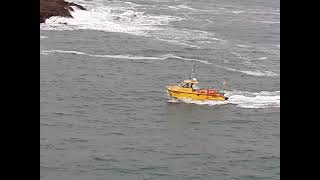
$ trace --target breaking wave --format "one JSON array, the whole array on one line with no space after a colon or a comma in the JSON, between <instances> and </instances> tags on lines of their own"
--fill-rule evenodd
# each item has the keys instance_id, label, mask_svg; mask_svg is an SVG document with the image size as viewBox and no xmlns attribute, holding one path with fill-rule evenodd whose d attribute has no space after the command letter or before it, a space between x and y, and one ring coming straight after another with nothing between
<instances>
[{"instance_id":1,"label":"breaking wave","mask_svg":"<svg viewBox=\"0 0 320 180\"><path fill-rule=\"evenodd\" d=\"M144 12L136 11L135 7L140 5L134 3L118 2L94 1L72 1L85 7L88 10L81 10L75 7L74 11L70 11L71 15L75 18L53 17L46 20L46 23L41 24L40 27L43 30L69 30L84 29L97 30L111 32L120 32L132 34L137 35L147 35L147 32L150 31L160 30L162 25L167 25L169 22L182 20L183 18L166 15L153 15Z\"/></svg>"},{"instance_id":2,"label":"breaking wave","mask_svg":"<svg viewBox=\"0 0 320 180\"><path fill-rule=\"evenodd\" d=\"M179 29L169 24L173 22L181 21L186 19L183 15L179 16L164 14L154 14L142 11L140 7L144 6L139 4L117 1L106 2L101 0L95 1L82 1L74 0L72 1L85 7L88 10L81 10L75 7L74 6L74 11L70 11L70 14L75 18L56 17L52 17L46 20L46 23L40 24L40 29L45 30L55 30L59 31L66 30L80 30L78 29L95 30L109 32L114 32L125 33L140 36L146 36L176 44L196 48L200 48L197 44L197 40L204 41L211 41L215 43L224 43L227 41L215 37L215 34L210 32L202 31L191 29ZM181 5L180 8L188 8L187 6Z\"/></svg>"}]
</instances>

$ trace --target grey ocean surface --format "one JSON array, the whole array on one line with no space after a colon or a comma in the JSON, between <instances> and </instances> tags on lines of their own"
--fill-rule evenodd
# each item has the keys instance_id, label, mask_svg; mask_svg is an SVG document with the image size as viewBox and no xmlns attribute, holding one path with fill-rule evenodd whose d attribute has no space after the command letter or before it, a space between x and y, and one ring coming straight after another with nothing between
<instances>
[{"instance_id":1,"label":"grey ocean surface","mask_svg":"<svg viewBox=\"0 0 320 180\"><path fill-rule=\"evenodd\" d=\"M155 180L218 179L280 179L280 0L246 0L242 1L222 0L201 0L197 1L185 0L175 0L87 1L77 0L73 1L86 7L88 12L77 10L73 12L74 19L53 18L40 28L40 180L62 180L66 179L87 180L135 180L150 179ZM188 75L192 67L192 60L197 62L196 74L200 82L205 86L220 87L225 79L228 83L225 90L230 99L227 103L178 102L169 100L164 87L169 83L177 83Z\"/></svg>"}]
</instances>

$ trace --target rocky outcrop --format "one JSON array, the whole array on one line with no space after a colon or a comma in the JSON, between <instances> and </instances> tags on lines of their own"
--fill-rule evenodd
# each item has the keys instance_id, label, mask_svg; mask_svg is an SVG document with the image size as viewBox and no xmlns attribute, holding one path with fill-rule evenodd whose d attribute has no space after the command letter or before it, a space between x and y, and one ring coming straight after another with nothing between
<instances>
[{"instance_id":1,"label":"rocky outcrop","mask_svg":"<svg viewBox=\"0 0 320 180\"><path fill-rule=\"evenodd\" d=\"M69 11L73 11L73 8L70 6L74 6L80 9L85 10L86 10L83 6L73 3L66 2L63 0L40 0L40 23L44 23L46 19L50 18L52 16L71 17L72 19L72 16Z\"/></svg>"}]
</instances>

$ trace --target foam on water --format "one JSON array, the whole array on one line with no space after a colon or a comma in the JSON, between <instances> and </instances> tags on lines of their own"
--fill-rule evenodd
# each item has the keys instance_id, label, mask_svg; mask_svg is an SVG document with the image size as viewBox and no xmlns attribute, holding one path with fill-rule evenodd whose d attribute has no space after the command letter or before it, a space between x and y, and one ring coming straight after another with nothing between
<instances>
[{"instance_id":1,"label":"foam on water","mask_svg":"<svg viewBox=\"0 0 320 180\"><path fill-rule=\"evenodd\" d=\"M200 105L205 105L212 106L229 104L233 104L241 108L263 108L280 107L280 91L271 92L265 91L257 92L235 91L227 91L226 90L225 95L230 98L226 101L197 101L189 99L183 99L179 100L175 99L169 99L168 102L173 103L177 103L181 102L186 103Z\"/></svg>"},{"instance_id":2,"label":"foam on water","mask_svg":"<svg viewBox=\"0 0 320 180\"><path fill-rule=\"evenodd\" d=\"M162 41L169 42L167 43L173 44L177 44L189 47L200 49L201 47L200 46L192 45L186 43L176 40L163 39L156 37L155 39Z\"/></svg>"},{"instance_id":3,"label":"foam on water","mask_svg":"<svg viewBox=\"0 0 320 180\"><path fill-rule=\"evenodd\" d=\"M205 60L202 60L190 58L186 58L182 57L169 54L169 56L167 57L178 59L189 61L194 61L199 62L205 64L213 64Z\"/></svg>"},{"instance_id":4,"label":"foam on water","mask_svg":"<svg viewBox=\"0 0 320 180\"><path fill-rule=\"evenodd\" d=\"M238 44L236 46L244 48L247 48L251 46Z\"/></svg>"},{"instance_id":5,"label":"foam on water","mask_svg":"<svg viewBox=\"0 0 320 180\"><path fill-rule=\"evenodd\" d=\"M280 17L280 12L276 12L264 11L252 11L248 13L255 14L260 14L267 15L271 14L272 15L279 15Z\"/></svg>"},{"instance_id":6,"label":"foam on water","mask_svg":"<svg viewBox=\"0 0 320 180\"><path fill-rule=\"evenodd\" d=\"M214 23L214 22L208 19L205 20L210 23Z\"/></svg>"},{"instance_id":7,"label":"foam on water","mask_svg":"<svg viewBox=\"0 0 320 180\"><path fill-rule=\"evenodd\" d=\"M263 57L259 58L259 60L264 60L268 58L266 57Z\"/></svg>"},{"instance_id":8,"label":"foam on water","mask_svg":"<svg viewBox=\"0 0 320 180\"><path fill-rule=\"evenodd\" d=\"M40 53L42 55L50 55L56 53L63 53L80 55L84 55L93 57L106 58L121 59L142 60L162 60L177 59L185 61L194 61L202 63L207 65L211 65L212 63L205 60L183 57L172 54L165 54L158 56L144 56L124 55L103 55L91 54L78 51L62 50L41 50ZM263 71L257 70L253 71L241 70L237 70L232 68L224 67L219 65L215 65L215 66L226 69L232 71L244 73L249 75L258 76L278 76L279 74L269 71ZM249 62L247 63L253 67L255 67L255 65Z\"/></svg>"},{"instance_id":9,"label":"foam on water","mask_svg":"<svg viewBox=\"0 0 320 180\"><path fill-rule=\"evenodd\" d=\"M239 58L245 60L247 60L250 59L241 54L236 52L230 52L235 55Z\"/></svg>"},{"instance_id":10,"label":"foam on water","mask_svg":"<svg viewBox=\"0 0 320 180\"><path fill-rule=\"evenodd\" d=\"M185 5L178 5L178 7L177 5L178 9L188 9L189 10L198 11L198 9L195 9Z\"/></svg>"},{"instance_id":11,"label":"foam on water","mask_svg":"<svg viewBox=\"0 0 320 180\"><path fill-rule=\"evenodd\" d=\"M271 24L280 24L280 21L267 21L263 20L259 21L254 20L254 22L257 22Z\"/></svg>"},{"instance_id":12,"label":"foam on water","mask_svg":"<svg viewBox=\"0 0 320 180\"><path fill-rule=\"evenodd\" d=\"M46 23L40 24L40 29L45 30L76 30L81 29L92 30L96 30L108 32L115 32L126 33L139 36L146 36L176 44L196 48L200 48L197 42L205 40L208 41L220 42L224 43L228 41L215 37L215 33L190 29L179 29L175 28L170 25L171 22L180 21L191 18L189 17L181 17L170 15L153 14L137 10L137 6L143 6L133 3L129 3L118 1L107 2L101 1L72 1L84 6L88 10L81 10L75 7L74 6L74 11L69 11L74 18L52 17L46 20ZM180 5L176 8L182 8L190 10L197 10L184 5Z\"/></svg>"},{"instance_id":13,"label":"foam on water","mask_svg":"<svg viewBox=\"0 0 320 180\"><path fill-rule=\"evenodd\" d=\"M271 92L265 91L258 92L252 93L253 92L235 91L231 91L227 92L226 90L226 96L230 97L229 98L230 103L235 104L239 107L244 108L261 108L276 107L280 107L280 91Z\"/></svg>"},{"instance_id":14,"label":"foam on water","mask_svg":"<svg viewBox=\"0 0 320 180\"><path fill-rule=\"evenodd\" d=\"M237 11L230 11L235 14L239 14L244 12L246 11L239 10Z\"/></svg>"},{"instance_id":15,"label":"foam on water","mask_svg":"<svg viewBox=\"0 0 320 180\"><path fill-rule=\"evenodd\" d=\"M131 4L123 5L123 3L120 5L108 6L104 5L104 2L96 1L98 2L86 2L87 4L82 4L85 2L76 2L86 7L88 11L75 8L74 7L75 11L69 11L74 18L52 17L46 20L46 23L41 24L40 28L44 30L69 30L84 29L97 30L111 32L120 32L132 34L137 35L147 35L147 32L162 29L159 27L165 25L172 21L177 21L183 19L178 17L163 15L153 15L142 12L135 11L134 7L137 6Z\"/></svg>"},{"instance_id":16,"label":"foam on water","mask_svg":"<svg viewBox=\"0 0 320 180\"><path fill-rule=\"evenodd\" d=\"M217 65L215 66L226 69L232 71L239 72L250 75L255 76L278 76L280 75L271 71L262 71L258 70L254 71L242 70L238 70L231 68L221 66Z\"/></svg>"},{"instance_id":17,"label":"foam on water","mask_svg":"<svg viewBox=\"0 0 320 180\"><path fill-rule=\"evenodd\" d=\"M258 76L277 76L280 75L271 71L238 71L249 75Z\"/></svg>"},{"instance_id":18,"label":"foam on water","mask_svg":"<svg viewBox=\"0 0 320 180\"><path fill-rule=\"evenodd\" d=\"M49 55L50 53L51 52L44 51L40 51L40 55Z\"/></svg>"},{"instance_id":19,"label":"foam on water","mask_svg":"<svg viewBox=\"0 0 320 180\"><path fill-rule=\"evenodd\" d=\"M164 31L156 31L148 33L157 38L158 39L165 40L165 41L180 44L184 43L186 45L195 47L200 48L198 45L203 41L209 41L213 42L226 43L227 41L216 37L215 33L211 32L197 30L191 29L183 29L169 28L169 27ZM190 43L194 43L192 44L190 45Z\"/></svg>"},{"instance_id":20,"label":"foam on water","mask_svg":"<svg viewBox=\"0 0 320 180\"><path fill-rule=\"evenodd\" d=\"M102 55L90 54L82 52L76 51L58 50L44 50L40 51L41 56L42 55L48 55L56 53L63 53L80 55L84 55L94 57L106 58L121 59L141 60L160 60L177 59L185 61L196 61L205 64L212 64L208 62L208 61L190 58L182 57L171 54L166 54L159 56L141 56L123 55Z\"/></svg>"},{"instance_id":21,"label":"foam on water","mask_svg":"<svg viewBox=\"0 0 320 180\"><path fill-rule=\"evenodd\" d=\"M164 5L166 6L164 7L167 7L171 9L178 10L187 10L195 12L216 12L216 10L210 9L199 9L193 8L183 4L179 4L181 5L171 6Z\"/></svg>"}]
</instances>

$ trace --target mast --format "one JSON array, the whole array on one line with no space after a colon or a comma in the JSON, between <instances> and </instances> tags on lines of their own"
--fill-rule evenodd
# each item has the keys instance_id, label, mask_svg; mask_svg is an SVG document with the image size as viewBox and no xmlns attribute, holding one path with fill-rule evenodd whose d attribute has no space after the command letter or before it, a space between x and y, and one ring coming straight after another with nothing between
<instances>
[{"instance_id":1,"label":"mast","mask_svg":"<svg viewBox=\"0 0 320 180\"><path fill-rule=\"evenodd\" d=\"M193 66L191 74L191 79L195 78L194 72L195 66L195 62L193 62Z\"/></svg>"}]
</instances>

